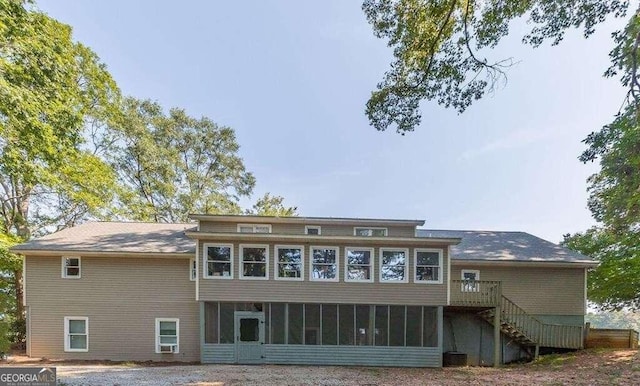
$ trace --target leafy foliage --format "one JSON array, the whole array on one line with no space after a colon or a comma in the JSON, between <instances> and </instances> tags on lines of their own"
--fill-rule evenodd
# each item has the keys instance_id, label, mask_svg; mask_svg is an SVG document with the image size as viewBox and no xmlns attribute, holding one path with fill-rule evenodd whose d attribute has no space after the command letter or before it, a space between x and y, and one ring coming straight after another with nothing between
<instances>
[{"instance_id":1,"label":"leafy foliage","mask_svg":"<svg viewBox=\"0 0 640 386\"><path fill-rule=\"evenodd\" d=\"M487 1L465 0L365 0L362 7L375 35L388 41L395 59L367 103L366 113L372 126L381 131L394 127L401 134L414 130L422 121L418 106L422 100L433 101L461 112L505 79L505 71L512 63L511 58L491 60L483 55L497 46L501 39L509 33L509 25L512 20L527 15L533 27L522 41L535 47L548 40L557 45L562 40L568 28L582 28L585 38L593 33L596 25L604 20L608 15L623 16L628 8L628 0L503 0Z\"/></svg>"},{"instance_id":2,"label":"leafy foliage","mask_svg":"<svg viewBox=\"0 0 640 386\"><path fill-rule=\"evenodd\" d=\"M267 192L264 196L257 200L257 202L253 205L252 209L246 210L246 214L261 216L271 216L284 217L297 216L297 207L286 207L284 204L284 198L280 196L272 196Z\"/></svg>"}]
</instances>

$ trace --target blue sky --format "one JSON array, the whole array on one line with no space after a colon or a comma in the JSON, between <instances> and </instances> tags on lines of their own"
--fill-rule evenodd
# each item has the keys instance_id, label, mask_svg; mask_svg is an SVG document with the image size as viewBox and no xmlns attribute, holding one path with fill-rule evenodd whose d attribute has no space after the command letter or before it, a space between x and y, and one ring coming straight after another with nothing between
<instances>
[{"instance_id":1,"label":"blue sky","mask_svg":"<svg viewBox=\"0 0 640 386\"><path fill-rule=\"evenodd\" d=\"M519 42L528 29L523 21L513 24L511 34L489 58L513 57L519 63L508 71L508 83L474 105L461 115L432 103L422 104L423 123L415 132L402 136L392 132L377 132L368 125L363 106L393 58L385 42L374 37L357 1L251 1L221 2L197 1L88 1L58 0L37 2L40 9L74 28L74 38L91 47L103 60L125 94L156 100L166 107L183 107L191 116L206 116L235 130L246 167L256 175L257 183L253 199L242 201L245 208L266 192L284 196L288 205L298 206L300 215L426 219L425 227L451 229L520 230L557 242L564 233L584 230L594 223L587 208L586 178L597 170L597 164L584 165L577 160L587 134L610 122L622 103L624 92L617 80L602 78L612 44L610 33L625 23L615 19L599 27L596 34L586 41L578 31L571 31L560 46L534 49Z\"/></svg>"}]
</instances>

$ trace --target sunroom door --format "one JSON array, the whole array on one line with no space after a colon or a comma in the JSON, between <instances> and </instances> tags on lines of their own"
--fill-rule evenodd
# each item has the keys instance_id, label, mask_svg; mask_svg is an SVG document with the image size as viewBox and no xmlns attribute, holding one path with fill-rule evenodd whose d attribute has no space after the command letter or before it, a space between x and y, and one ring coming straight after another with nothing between
<instances>
[{"instance_id":1,"label":"sunroom door","mask_svg":"<svg viewBox=\"0 0 640 386\"><path fill-rule=\"evenodd\" d=\"M236 357L236 362L242 364L258 364L264 362L264 348L265 332L264 313L258 312L237 311L235 314L235 335Z\"/></svg>"}]
</instances>

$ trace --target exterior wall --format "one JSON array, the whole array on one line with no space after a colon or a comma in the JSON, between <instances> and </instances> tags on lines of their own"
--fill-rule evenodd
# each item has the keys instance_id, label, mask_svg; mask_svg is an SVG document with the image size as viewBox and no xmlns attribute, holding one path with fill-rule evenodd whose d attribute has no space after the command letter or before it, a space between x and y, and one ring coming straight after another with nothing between
<instances>
[{"instance_id":1,"label":"exterior wall","mask_svg":"<svg viewBox=\"0 0 640 386\"><path fill-rule=\"evenodd\" d=\"M198 304L195 300L195 283L189 279L189 260L173 258L127 258L81 257L81 279L61 279L61 256L43 257L27 256L26 261L26 303L29 308L30 355L37 357L68 359L143 360L170 361L198 361L200 357L199 334L199 313ZM89 335L88 352L64 352L64 316L88 317ZM179 354L155 354L155 318L179 318Z\"/></svg>"},{"instance_id":2,"label":"exterior wall","mask_svg":"<svg viewBox=\"0 0 640 386\"><path fill-rule=\"evenodd\" d=\"M324 236L354 236L354 225L317 224L311 222L307 224L287 224L277 223L271 224L273 234L305 235L305 225L314 226L321 226L321 234ZM250 223L249 219L248 221L228 222L200 221L200 232L223 233L237 233L237 228L238 224ZM415 237L415 227L411 226L392 226L387 228L389 237ZM368 225L357 226L360 227L371 227Z\"/></svg>"},{"instance_id":3,"label":"exterior wall","mask_svg":"<svg viewBox=\"0 0 640 386\"><path fill-rule=\"evenodd\" d=\"M269 244L269 280L239 279L239 243L233 243L234 262L233 279L203 278L204 251L202 246L207 241L200 241L198 265L199 279L199 301L255 302L344 303L422 305L447 305L447 286L448 274L447 269L448 249L443 247L442 284L413 283L414 269L414 248L409 248L408 276L410 281L406 283L379 283L379 248L384 246L376 246L374 250L373 269L374 281L370 283L352 283L344 281L344 247L359 247L358 243L342 244L334 243L329 239L325 242L300 243L304 248L304 281L275 280L274 246L279 243ZM309 249L311 245L340 247L339 255L338 282L309 281Z\"/></svg>"},{"instance_id":4,"label":"exterior wall","mask_svg":"<svg viewBox=\"0 0 640 386\"><path fill-rule=\"evenodd\" d=\"M586 310L585 297L585 268L569 268L513 266L508 267L466 264L462 265L455 264L451 268L452 279L461 279L461 269L472 269L480 271L480 280L498 280L502 282L503 295L510 299L530 314L541 317L542 321L549 323L568 321L572 323L579 321L578 325L582 324Z\"/></svg>"}]
</instances>

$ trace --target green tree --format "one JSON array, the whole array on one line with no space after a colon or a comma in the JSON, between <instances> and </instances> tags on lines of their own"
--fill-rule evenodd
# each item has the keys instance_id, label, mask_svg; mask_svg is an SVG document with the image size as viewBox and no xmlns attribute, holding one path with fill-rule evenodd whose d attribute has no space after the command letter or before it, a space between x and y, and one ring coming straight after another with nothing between
<instances>
[{"instance_id":1,"label":"green tree","mask_svg":"<svg viewBox=\"0 0 640 386\"><path fill-rule=\"evenodd\" d=\"M246 214L261 216L267 216L286 217L297 216L297 207L286 207L284 204L284 198L280 196L272 196L267 192L264 196L257 200L251 209L245 211Z\"/></svg>"},{"instance_id":2,"label":"green tree","mask_svg":"<svg viewBox=\"0 0 640 386\"><path fill-rule=\"evenodd\" d=\"M87 126L101 126L117 108L119 91L104 65L90 49L72 40L71 28L32 8L30 4L15 0L0 0L0 232L5 240L22 241L52 225L58 226L75 222L79 217L99 213L111 200L115 191L115 180L110 168L95 155L85 149L84 134ZM14 257L3 252L1 268L6 283L13 282L17 320L23 317L21 264L15 264Z\"/></svg>"},{"instance_id":3,"label":"green tree","mask_svg":"<svg viewBox=\"0 0 640 386\"><path fill-rule=\"evenodd\" d=\"M493 60L487 57L509 31L509 25L512 20L528 15L528 21L533 27L523 39L524 43L537 47L547 40L558 45L568 28L582 28L586 38L593 33L595 26L611 14L618 17L624 15L628 6L628 0L497 0L488 1L466 0L365 0L362 6L368 21L372 25L375 36L387 40L389 46L393 49L394 61L366 104L366 113L371 125L381 131L391 128L402 134L415 129L422 122L418 104L423 100L434 101L446 107L452 107L461 113L473 102L495 87L505 77L505 71L512 63L510 59Z\"/></svg>"},{"instance_id":4,"label":"green tree","mask_svg":"<svg viewBox=\"0 0 640 386\"><path fill-rule=\"evenodd\" d=\"M105 136L104 155L116 171L119 179L127 189L121 197L124 217L137 220L160 222L174 222L187 221L189 213L213 213L240 214L241 209L238 203L240 197L249 196L255 184L255 179L251 173L246 171L242 160L238 154L239 147L233 129L217 125L206 117L198 119L188 116L184 110L173 108L167 114L158 103L127 97L120 122L109 130L109 134Z\"/></svg>"}]
</instances>

